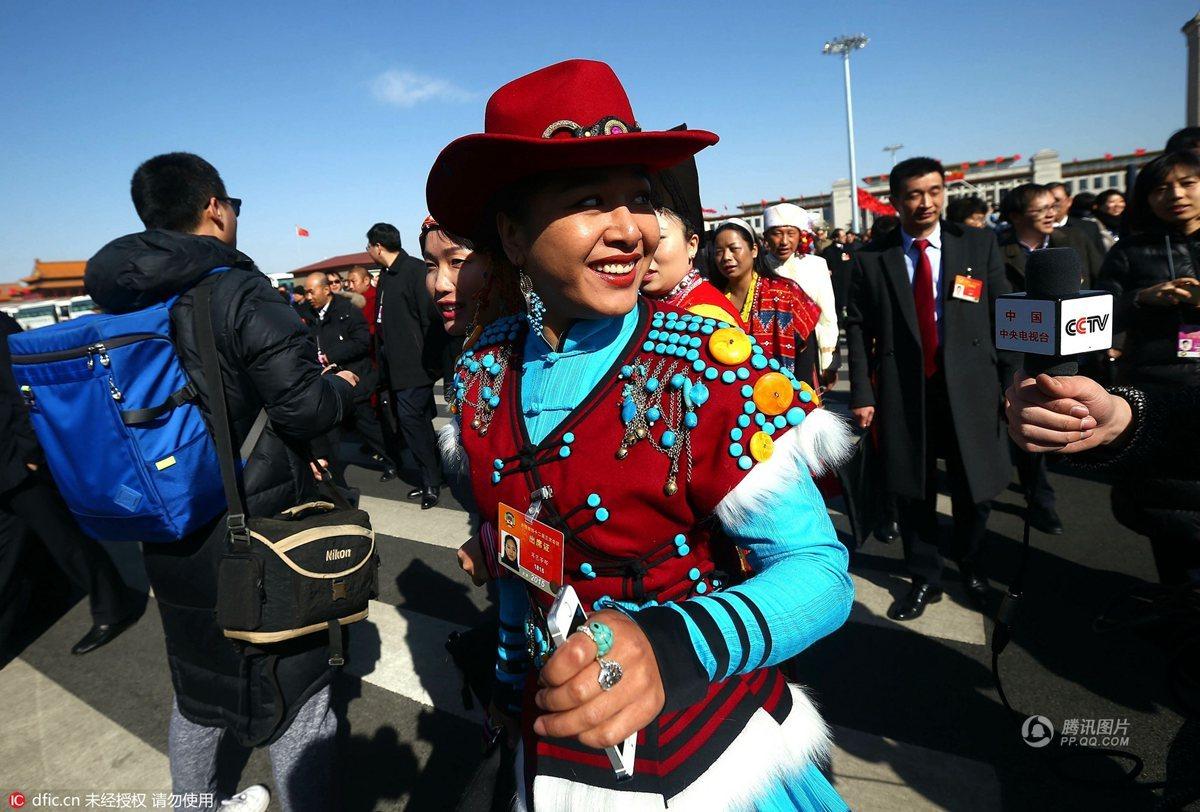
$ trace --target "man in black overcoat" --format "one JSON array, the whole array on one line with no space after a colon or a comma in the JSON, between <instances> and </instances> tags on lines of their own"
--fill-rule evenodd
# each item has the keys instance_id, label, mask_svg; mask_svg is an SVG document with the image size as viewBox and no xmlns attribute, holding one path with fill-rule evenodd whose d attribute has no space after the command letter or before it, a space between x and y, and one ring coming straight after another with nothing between
<instances>
[{"instance_id":1,"label":"man in black overcoat","mask_svg":"<svg viewBox=\"0 0 1200 812\"><path fill-rule=\"evenodd\" d=\"M906 565L913 579L911 590L888 611L893 620L911 620L921 615L926 605L941 599L943 561L938 541L936 459L946 460L952 506L954 537L953 554L973 601L983 604L989 588L980 566L980 554L992 499L1010 482L1011 470L1001 418L1003 384L1011 380L1015 358L998 356L993 344L993 310L996 297L1009 291L996 241L990 231L968 228L942 221L945 171L939 162L928 158L914 158L898 163L890 175L891 201L899 215L902 227L856 252L846 319L850 366L852 410L859 427L876 426L887 490L897 498Z\"/></svg>"},{"instance_id":2,"label":"man in black overcoat","mask_svg":"<svg viewBox=\"0 0 1200 812\"><path fill-rule=\"evenodd\" d=\"M423 262L407 254L401 246L399 231L391 224L377 223L367 232L368 254L385 269L379 275L376 317L377 356L384 385L391 394L400 434L416 460L423 485L408 494L409 498L421 500L422 510L437 505L443 479L432 420L437 415L432 386L441 375L443 353L447 337L425 285L425 268Z\"/></svg>"}]
</instances>

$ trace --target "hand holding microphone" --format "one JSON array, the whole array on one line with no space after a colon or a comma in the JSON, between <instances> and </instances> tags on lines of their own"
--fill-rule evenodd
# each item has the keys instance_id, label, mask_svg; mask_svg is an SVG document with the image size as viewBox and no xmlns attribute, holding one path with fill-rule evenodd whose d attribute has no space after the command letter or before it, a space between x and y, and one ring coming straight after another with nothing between
<instances>
[{"instance_id":1,"label":"hand holding microphone","mask_svg":"<svg viewBox=\"0 0 1200 812\"><path fill-rule=\"evenodd\" d=\"M1024 352L1024 369L1014 377L1013 385L1005 392L1010 437L1026 452L1076 453L1112 442L1124 432L1132 419L1128 402L1110 394L1095 381L1078 375L1077 354L1112 348L1112 294L1079 290L1082 262L1072 248L1048 248L1032 252L1026 264L1026 292L998 297L996 304L997 348Z\"/></svg>"},{"instance_id":2,"label":"hand holding microphone","mask_svg":"<svg viewBox=\"0 0 1200 812\"><path fill-rule=\"evenodd\" d=\"M1006 394L1006 409L1010 437L1022 449L1031 453L1054 452L1068 454L1082 452L1113 442L1129 428L1132 418L1130 406L1124 399L1111 394L1092 379L1082 376L1057 377L1042 374L1033 379L1018 372Z\"/></svg>"}]
</instances>

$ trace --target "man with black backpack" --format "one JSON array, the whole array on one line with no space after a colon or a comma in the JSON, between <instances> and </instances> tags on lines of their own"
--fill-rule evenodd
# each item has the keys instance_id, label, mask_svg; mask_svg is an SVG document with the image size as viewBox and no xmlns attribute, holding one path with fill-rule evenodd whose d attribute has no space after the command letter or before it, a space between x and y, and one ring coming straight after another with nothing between
<instances>
[{"instance_id":1,"label":"man with black backpack","mask_svg":"<svg viewBox=\"0 0 1200 812\"><path fill-rule=\"evenodd\" d=\"M136 170L130 186L134 205L147 230L113 240L88 262L84 284L95 303L107 313L127 313L179 297L170 314L175 347L211 426L214 398L224 397L235 448L263 424L257 418L263 409L269 420L242 470L244 501L248 515L268 517L307 500L314 485L308 442L328 432L353 411L357 376L348 370L324 374L310 332L250 259L235 248L240 200L230 197L216 169L197 155L174 152L149 159ZM161 613L175 696L168 741L173 793L217 793L216 770L218 745L227 730L244 746L269 746L277 793L283 810L326 810L338 807L332 789L337 719L330 707L331 666L324 632L260 648L238 644L224 636L216 614L218 566L227 548L227 524L223 516L180 541L143 545L147 571ZM194 294L201 285L208 290L223 393L213 391L205 380L193 313ZM257 785L222 803L222 810L266 810L270 795Z\"/></svg>"}]
</instances>

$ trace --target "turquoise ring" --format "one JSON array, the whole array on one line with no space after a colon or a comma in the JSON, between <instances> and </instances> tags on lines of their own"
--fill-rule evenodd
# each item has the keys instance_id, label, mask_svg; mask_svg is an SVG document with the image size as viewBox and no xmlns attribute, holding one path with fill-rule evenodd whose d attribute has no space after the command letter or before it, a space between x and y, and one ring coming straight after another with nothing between
<instances>
[{"instance_id":1,"label":"turquoise ring","mask_svg":"<svg viewBox=\"0 0 1200 812\"><path fill-rule=\"evenodd\" d=\"M597 659L605 656L611 651L613 643L613 632L607 624L597 621L592 621L580 627L579 631L593 641L597 647Z\"/></svg>"}]
</instances>

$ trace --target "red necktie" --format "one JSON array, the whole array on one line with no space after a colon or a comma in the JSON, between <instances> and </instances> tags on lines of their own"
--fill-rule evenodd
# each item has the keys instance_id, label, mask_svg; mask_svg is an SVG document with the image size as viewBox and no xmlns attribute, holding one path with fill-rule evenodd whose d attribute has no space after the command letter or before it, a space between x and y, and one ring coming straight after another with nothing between
<instances>
[{"instance_id":1,"label":"red necktie","mask_svg":"<svg viewBox=\"0 0 1200 812\"><path fill-rule=\"evenodd\" d=\"M918 259L913 280L913 292L923 350L925 376L930 378L937 370L936 354L938 347L938 335L936 319L932 269L931 263L926 251L930 244L928 239L916 239L914 244L918 250Z\"/></svg>"}]
</instances>

